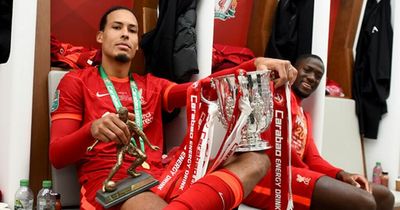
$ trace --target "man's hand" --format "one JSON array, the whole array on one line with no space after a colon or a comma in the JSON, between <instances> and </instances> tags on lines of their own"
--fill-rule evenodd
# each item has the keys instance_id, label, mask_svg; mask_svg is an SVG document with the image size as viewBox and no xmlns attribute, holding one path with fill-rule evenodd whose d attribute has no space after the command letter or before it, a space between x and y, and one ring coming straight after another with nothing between
<instances>
[{"instance_id":1,"label":"man's hand","mask_svg":"<svg viewBox=\"0 0 400 210\"><path fill-rule=\"evenodd\" d=\"M354 174L348 173L344 171L342 171L337 174L337 179L349 184L350 184L358 188L361 188L371 193L372 193L371 187L370 186L366 178L365 177L358 174Z\"/></svg>"},{"instance_id":2,"label":"man's hand","mask_svg":"<svg viewBox=\"0 0 400 210\"><path fill-rule=\"evenodd\" d=\"M288 80L291 86L295 80L297 76L297 69L292 66L290 62L291 61L285 60L275 59L271 58L259 57L260 58L256 58L254 63L258 71L259 70L272 70L274 74L278 73L278 77L274 79L275 87L279 87L283 85L284 85Z\"/></svg>"},{"instance_id":3,"label":"man's hand","mask_svg":"<svg viewBox=\"0 0 400 210\"><path fill-rule=\"evenodd\" d=\"M118 144L123 144L125 145L129 143L131 136L128 127L123 121L119 119L118 115L114 113L109 113L104 115L103 116L103 117L96 120L92 123L91 128L91 133L94 138L101 141L106 142L114 141ZM131 116L128 116L128 118L132 118L132 114Z\"/></svg>"},{"instance_id":4,"label":"man's hand","mask_svg":"<svg viewBox=\"0 0 400 210\"><path fill-rule=\"evenodd\" d=\"M159 150L159 147L154 145L150 145L150 147L151 149L157 151L155 150Z\"/></svg>"}]
</instances>

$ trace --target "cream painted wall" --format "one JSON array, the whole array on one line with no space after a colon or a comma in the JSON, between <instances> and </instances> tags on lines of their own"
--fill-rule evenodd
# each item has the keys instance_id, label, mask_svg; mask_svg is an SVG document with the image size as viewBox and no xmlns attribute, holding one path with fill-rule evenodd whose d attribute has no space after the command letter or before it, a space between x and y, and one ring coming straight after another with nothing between
<instances>
[{"instance_id":1,"label":"cream painted wall","mask_svg":"<svg viewBox=\"0 0 400 210\"><path fill-rule=\"evenodd\" d=\"M326 69L328 47L329 27L330 1L314 1L314 15L313 32L312 49L312 53L320 56L324 62ZM326 73L325 73L317 90L308 98L303 101L303 105L305 110L311 113L313 124L313 134L316 145L321 151L323 130L324 108L324 104L326 77Z\"/></svg>"},{"instance_id":2,"label":"cream painted wall","mask_svg":"<svg viewBox=\"0 0 400 210\"><path fill-rule=\"evenodd\" d=\"M0 108L0 140L1 144L0 151L0 189L5 197L2 199L12 207L13 205L14 194L19 185L20 178L29 178L29 170L31 131L32 98L33 90L34 55L35 49L36 15L37 0L25 1L13 0L12 34L10 58L6 64L0 64L0 95L1 99Z\"/></svg>"},{"instance_id":3,"label":"cream painted wall","mask_svg":"<svg viewBox=\"0 0 400 210\"><path fill-rule=\"evenodd\" d=\"M400 110L397 108L400 107L400 84L398 81L400 78L400 72L396 70L400 68L400 60L396 59L396 55L400 54L400 4L393 0L391 0L392 14L392 24L394 32L393 45L393 50L391 88L391 92L387 101L388 107L388 113L384 115L381 121L377 140L365 139L364 142L366 169L368 179L372 181L372 169L377 161L381 162L384 170L389 172L390 179L389 184L390 189L395 189L395 180L400 174L400 130L398 124L398 119L400 119ZM314 11L314 17L318 17L314 22L314 38L319 40L313 40L313 47L312 52L319 55L326 63L326 55L325 44L328 40L324 40L326 36L320 33L327 33L325 27L317 24L325 22L327 28L326 16L324 12L328 13L330 9L326 10L328 6L328 2L322 1L316 1L315 4L318 10ZM321 108L323 106L324 85L320 85L315 94L304 102L307 109L311 111L313 119L314 135L318 148L321 148L323 128L322 127L322 121L324 114ZM361 15L359 27L360 28L364 11L363 7ZM358 28L354 49L356 46L359 32ZM364 8L367 0L362 3ZM325 85L325 77L323 82Z\"/></svg>"}]
</instances>

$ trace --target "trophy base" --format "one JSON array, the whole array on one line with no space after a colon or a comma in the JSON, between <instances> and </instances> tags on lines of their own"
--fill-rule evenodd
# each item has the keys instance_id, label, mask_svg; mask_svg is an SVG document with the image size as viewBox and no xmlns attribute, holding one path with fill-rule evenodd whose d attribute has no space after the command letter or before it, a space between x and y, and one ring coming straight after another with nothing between
<instances>
[{"instance_id":1,"label":"trophy base","mask_svg":"<svg viewBox=\"0 0 400 210\"><path fill-rule=\"evenodd\" d=\"M122 202L144 191L149 189L154 186L160 183L150 175L144 172L139 172L142 174L138 177L134 178L133 177L127 178L117 183L117 189L112 192L103 192L101 189L97 191L96 196L96 201L101 204L105 208L109 208Z\"/></svg>"},{"instance_id":2,"label":"trophy base","mask_svg":"<svg viewBox=\"0 0 400 210\"><path fill-rule=\"evenodd\" d=\"M243 152L256 151L260 151L270 149L271 147L268 142L267 142L263 140L260 140L255 143L249 144L239 144L235 151L238 152Z\"/></svg>"}]
</instances>

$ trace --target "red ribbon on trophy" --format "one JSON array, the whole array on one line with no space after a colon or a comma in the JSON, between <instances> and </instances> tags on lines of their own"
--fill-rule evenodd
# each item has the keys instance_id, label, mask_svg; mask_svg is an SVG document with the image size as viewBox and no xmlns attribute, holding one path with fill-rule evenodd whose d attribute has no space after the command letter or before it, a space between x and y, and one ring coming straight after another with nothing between
<instances>
[{"instance_id":1,"label":"red ribbon on trophy","mask_svg":"<svg viewBox=\"0 0 400 210\"><path fill-rule=\"evenodd\" d=\"M186 190L192 184L206 174L211 172L218 168L222 162L233 154L241 139L241 130L247 121L252 109L249 103L241 97L242 93L239 86L234 103L232 117L225 117L227 131L218 150L217 155L212 158L210 152L213 146L213 124L217 114L217 104L205 99L202 94L206 88L210 88L210 79L204 79L194 83L188 88L187 103L187 131L183 142L160 179L160 183L157 187L158 194L168 202ZM274 108L271 126L272 138L270 142L273 147L273 151L270 157L271 161L272 179L271 205L276 209L281 209L285 210L293 208L291 185L291 126L290 93L289 86L287 86L276 89L273 94ZM235 72L235 79L237 80L239 72Z\"/></svg>"},{"instance_id":2,"label":"red ribbon on trophy","mask_svg":"<svg viewBox=\"0 0 400 210\"><path fill-rule=\"evenodd\" d=\"M213 125L217 112L216 102L207 101L202 95L203 88L209 88L210 79L207 78L194 83L188 88L187 103L187 131L184 140L174 158L170 163L160 179L160 183L157 187L158 194L168 201L182 193L192 184L207 173L214 171L221 163L234 153L236 147L240 140L240 132L247 119L250 112L250 105L246 105L238 94L232 116L228 123L226 134L218 151L217 156L212 159L210 154L212 146L213 130Z\"/></svg>"},{"instance_id":3,"label":"red ribbon on trophy","mask_svg":"<svg viewBox=\"0 0 400 210\"><path fill-rule=\"evenodd\" d=\"M213 171L220 166L220 164L228 158L233 155L240 141L241 137L241 131L247 120L247 119L251 112L251 107L248 101L245 100L241 97L243 93L239 84L237 91L236 96L235 106L234 104L233 112L231 117L226 116L225 117L226 113L221 113L222 117L224 117L227 121L227 127L225 135L223 139L220 147L217 154L214 158L210 160L210 166L207 170L207 174ZM237 70L235 73L235 79L237 85L238 83L238 76L242 70Z\"/></svg>"},{"instance_id":4,"label":"red ribbon on trophy","mask_svg":"<svg viewBox=\"0 0 400 210\"><path fill-rule=\"evenodd\" d=\"M195 171L199 141L200 134L198 131L204 127L206 120L200 121L201 115L207 119L208 113L206 104L201 103L201 82L195 82L188 88L187 103L187 118L188 128L183 142L176 153L174 159L171 161L166 170L160 178L160 183L157 187L158 194L166 199L172 198L184 191L192 182L192 176L195 175Z\"/></svg>"},{"instance_id":5,"label":"red ribbon on trophy","mask_svg":"<svg viewBox=\"0 0 400 210\"><path fill-rule=\"evenodd\" d=\"M291 118L290 91L288 85L275 89L273 96L274 106L274 116L271 124L272 132L272 138L270 141L273 147L270 158L271 160L272 183L271 195L272 197L270 205L272 209L281 210L293 209L293 205L291 187L291 129L292 125Z\"/></svg>"}]
</instances>

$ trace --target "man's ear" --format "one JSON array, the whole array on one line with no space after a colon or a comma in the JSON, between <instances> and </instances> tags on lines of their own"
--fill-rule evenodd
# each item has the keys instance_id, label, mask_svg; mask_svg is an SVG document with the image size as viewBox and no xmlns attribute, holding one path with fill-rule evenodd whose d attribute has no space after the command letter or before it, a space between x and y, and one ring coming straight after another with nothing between
<instances>
[{"instance_id":1,"label":"man's ear","mask_svg":"<svg viewBox=\"0 0 400 210\"><path fill-rule=\"evenodd\" d=\"M96 41L101 44L102 44L103 40L103 31L98 31L96 37Z\"/></svg>"}]
</instances>

